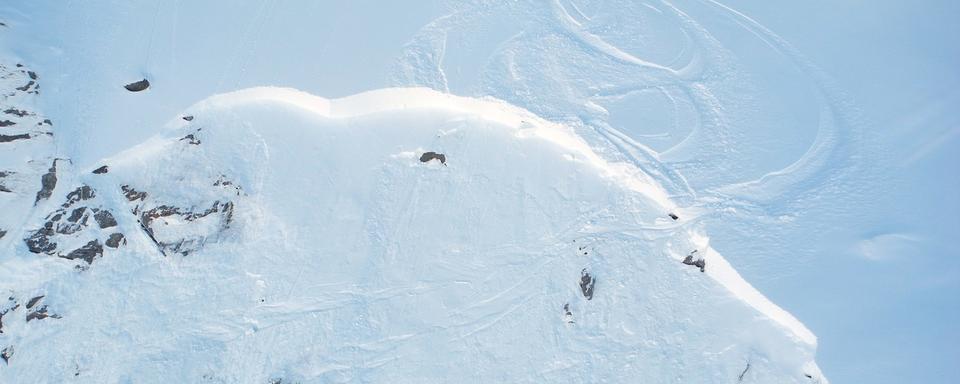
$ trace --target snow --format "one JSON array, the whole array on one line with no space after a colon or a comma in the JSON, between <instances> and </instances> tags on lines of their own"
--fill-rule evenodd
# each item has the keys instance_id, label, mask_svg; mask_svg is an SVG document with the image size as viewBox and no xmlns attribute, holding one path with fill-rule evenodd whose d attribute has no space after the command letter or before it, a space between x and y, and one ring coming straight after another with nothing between
<instances>
[{"instance_id":1,"label":"snow","mask_svg":"<svg viewBox=\"0 0 960 384\"><path fill-rule=\"evenodd\" d=\"M847 64L840 59L826 72L803 54L817 54L817 64L854 54L811 45L802 26L788 40L762 5L693 1L555 0L548 2L475 2L469 1L316 3L263 0L241 6L227 1L185 2L134 0L123 2L0 4L0 65L22 63L40 75L39 94L18 94L2 102L53 120L52 137L41 124L32 139L0 147L0 171L14 170L0 182L16 193L1 193L0 286L21 303L38 294L61 318L23 323L24 309L5 317L0 347L16 344L16 353L0 377L44 382L69 380L137 383L147 377L177 382L358 381L490 381L735 382L743 372L743 382L826 382L815 361L817 338L797 317L822 336L830 357L822 366L846 376L877 339L892 344L883 327L860 331L870 317L847 308L883 301L871 272L884 267L894 277L930 239L948 239L956 224L891 224L877 218L902 195L911 207L931 197L907 194L891 175L940 155L955 136L950 124L913 152L884 141L831 74ZM43 226L81 183L94 187L98 196L79 205L113 211L118 228L89 227L54 238L63 253L121 231L128 242L90 264L31 252L22 240ZM57 157L58 182L51 198L34 203L39 180ZM950 109L947 99L904 123L910 133ZM583 267L598 279L594 299L585 301L577 284ZM930 288L956 281L951 263L930 280ZM693 250L707 261L705 272L680 262ZM151 88L132 94L122 86L145 77ZM446 163L418 161L428 150L446 154ZM23 74L1 79L2 90L22 85ZM871 379L907 380L889 368ZM120 188L125 185L148 194L132 201ZM573 323L567 324L562 308L569 302ZM109 164L105 175L90 172ZM939 258L916 264L941 265Z\"/></svg>"},{"instance_id":2,"label":"snow","mask_svg":"<svg viewBox=\"0 0 960 384\"><path fill-rule=\"evenodd\" d=\"M605 162L569 129L497 100L458 97L426 89L387 89L331 100L284 88L257 88L210 97L183 112L194 120L175 119L156 138L104 161L111 171L100 176L84 171L76 182L94 186L104 206L118 207L118 221L130 244L97 260L79 275L67 260L34 257L29 263L61 266L40 288L64 316L50 327L27 332L16 328L16 360L1 373L10 377L60 381L77 374L91 381L128 380L261 382L273 377L305 381L442 381L478 375L496 380L592 382L598 380L625 382L640 376L656 381L709 381L736 376L749 361L755 381L808 382L804 375L817 373L812 361L815 340L804 327L753 290L712 250L707 255L709 273L703 274L670 256L706 244L698 228L665 218L670 207L657 186L631 165ZM129 212L119 185L129 185L148 194L140 209L170 203L202 210L213 200L235 203L235 219L221 232L206 219L163 223L153 237L198 239L201 249L184 257L160 254ZM584 267L599 279L594 300L583 299L576 284ZM427 149L447 154L446 165L420 162L416 154ZM567 325L560 309L569 302L576 323ZM218 179L232 180L239 188L213 187ZM2 288L23 291L27 281ZM200 145L180 140L192 133Z\"/></svg>"}]
</instances>

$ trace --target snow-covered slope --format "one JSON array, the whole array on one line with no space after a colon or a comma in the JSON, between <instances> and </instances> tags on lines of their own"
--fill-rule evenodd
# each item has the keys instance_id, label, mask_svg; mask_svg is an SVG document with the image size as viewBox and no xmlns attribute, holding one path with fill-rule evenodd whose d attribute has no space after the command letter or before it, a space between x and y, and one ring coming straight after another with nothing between
<instances>
[{"instance_id":1,"label":"snow-covered slope","mask_svg":"<svg viewBox=\"0 0 960 384\"><path fill-rule=\"evenodd\" d=\"M871 187L871 152L839 93L818 70L772 31L733 9L711 1L558 0L547 2L440 1L347 3L260 1L243 7L229 1L179 2L144 0L72 3L40 0L0 6L0 296L0 382L142 382L284 383L369 382L540 382L827 383L814 361L817 339L802 323L750 286L717 249L759 286L795 272L824 228L813 216L854 211L857 191ZM763 49L729 38L732 29L752 36ZM149 89L131 93L122 85L149 79Z\"/></svg>"},{"instance_id":2,"label":"snow-covered slope","mask_svg":"<svg viewBox=\"0 0 960 384\"><path fill-rule=\"evenodd\" d=\"M754 290L712 248L692 214L674 206L657 183L634 166L600 159L573 131L498 100L457 97L422 88L377 90L333 101L284 88L256 88L212 97L186 110L153 139L60 179L49 201L41 201L22 231L14 230L2 244L8 256L0 268L2 290L12 292L0 341L15 351L0 371L4 382L188 382L263 383L281 378L285 382L679 382L826 383L814 362L815 337L798 322ZM680 262L695 248L706 262L705 270ZM54 247L37 253L27 245L39 235ZM24 320L41 306L49 317ZM420 158L427 151L445 155L442 161ZM88 249L78 257L67 259L76 249Z\"/></svg>"}]
</instances>

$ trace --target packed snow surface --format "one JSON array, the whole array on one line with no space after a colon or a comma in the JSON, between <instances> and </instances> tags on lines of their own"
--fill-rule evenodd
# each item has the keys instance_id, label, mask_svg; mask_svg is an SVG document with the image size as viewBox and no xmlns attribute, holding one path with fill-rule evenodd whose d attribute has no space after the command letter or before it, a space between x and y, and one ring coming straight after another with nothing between
<instances>
[{"instance_id":1,"label":"packed snow surface","mask_svg":"<svg viewBox=\"0 0 960 384\"><path fill-rule=\"evenodd\" d=\"M2 290L46 294L45 303L61 318L11 323L3 330L17 350L0 377L27 382L188 382L261 383L280 378L294 382L448 382L452 381L571 382L721 382L794 383L825 382L813 361L816 340L804 326L753 289L710 246L694 214L675 207L656 183L633 165L602 160L571 129L495 99L458 97L423 88L384 89L332 100L285 88L256 88L214 96L187 109L153 139L102 161L110 171L97 174L88 169L57 187L45 209L54 210L68 191L85 184L97 192L91 201L113 211L128 243L107 252L79 273L75 267L87 262L32 256L21 243L5 243L19 255L3 265ZM201 213L144 218L164 205ZM680 261L695 248L706 263L705 273ZM579 285L583 272L596 279L592 300L586 299ZM419 160L427 150L445 154L446 162ZM42 216L36 216L26 227L43 227ZM216 211L229 203L229 215Z\"/></svg>"}]
</instances>

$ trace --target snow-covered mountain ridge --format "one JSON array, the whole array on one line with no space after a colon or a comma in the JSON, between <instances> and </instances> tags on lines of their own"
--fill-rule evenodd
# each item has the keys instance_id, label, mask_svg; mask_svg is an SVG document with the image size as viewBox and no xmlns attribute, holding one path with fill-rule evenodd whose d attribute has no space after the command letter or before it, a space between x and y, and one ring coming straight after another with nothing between
<instances>
[{"instance_id":1,"label":"snow-covered mountain ridge","mask_svg":"<svg viewBox=\"0 0 960 384\"><path fill-rule=\"evenodd\" d=\"M710 246L692 211L677 208L653 179L630 164L609 162L596 155L573 131L498 100L459 97L419 88L382 89L333 101L284 88L257 88L210 97L183 112L155 137L87 169L74 169L64 160L49 199L38 199L21 232L14 228L0 243L10 255L2 265L3 289L12 292L0 340L13 351L0 376L16 382L305 382L518 382L826 382L813 361L815 338L799 322L754 291ZM704 271L681 261L694 249L707 262ZM420 161L425 152L443 153L444 160ZM41 304L49 317L26 320ZM39 233L53 249L30 245Z\"/></svg>"}]
</instances>

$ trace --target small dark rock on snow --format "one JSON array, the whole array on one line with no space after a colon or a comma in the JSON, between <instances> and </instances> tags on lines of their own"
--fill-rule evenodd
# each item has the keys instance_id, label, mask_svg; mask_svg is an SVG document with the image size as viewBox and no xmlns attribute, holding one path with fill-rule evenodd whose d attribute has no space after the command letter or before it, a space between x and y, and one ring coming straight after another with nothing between
<instances>
[{"instance_id":1,"label":"small dark rock on snow","mask_svg":"<svg viewBox=\"0 0 960 384\"><path fill-rule=\"evenodd\" d=\"M36 310L27 314L26 319L27 322L34 320L42 320L48 318L60 319L61 317L60 315L48 313L47 305L43 305Z\"/></svg>"},{"instance_id":2,"label":"small dark rock on snow","mask_svg":"<svg viewBox=\"0 0 960 384\"><path fill-rule=\"evenodd\" d=\"M124 86L128 91L135 92L139 92L147 89L151 85L147 79L144 79L139 81L128 84Z\"/></svg>"},{"instance_id":3,"label":"small dark rock on snow","mask_svg":"<svg viewBox=\"0 0 960 384\"><path fill-rule=\"evenodd\" d=\"M591 300L593 296L595 283L595 278L588 273L585 267L581 272L580 286L582 293L587 300Z\"/></svg>"},{"instance_id":4,"label":"small dark rock on snow","mask_svg":"<svg viewBox=\"0 0 960 384\"><path fill-rule=\"evenodd\" d=\"M446 159L444 154L439 154L435 152L427 152L423 153L419 160L422 162L428 162L435 159L439 160L441 163L445 165L445 161Z\"/></svg>"},{"instance_id":5,"label":"small dark rock on snow","mask_svg":"<svg viewBox=\"0 0 960 384\"><path fill-rule=\"evenodd\" d=\"M31 298L26 305L26 309L31 309L37 304L46 296L42 295Z\"/></svg>"},{"instance_id":6,"label":"small dark rock on snow","mask_svg":"<svg viewBox=\"0 0 960 384\"><path fill-rule=\"evenodd\" d=\"M13 346L9 346L0 351L0 358L2 358L6 364L9 364L9 360L12 356L14 352Z\"/></svg>"},{"instance_id":7,"label":"small dark rock on snow","mask_svg":"<svg viewBox=\"0 0 960 384\"><path fill-rule=\"evenodd\" d=\"M686 256L682 263L687 265L691 265L699 268L701 272L705 272L705 266L706 264L704 259L700 258L694 260L694 255L697 251L695 250L690 254Z\"/></svg>"}]
</instances>

